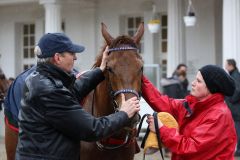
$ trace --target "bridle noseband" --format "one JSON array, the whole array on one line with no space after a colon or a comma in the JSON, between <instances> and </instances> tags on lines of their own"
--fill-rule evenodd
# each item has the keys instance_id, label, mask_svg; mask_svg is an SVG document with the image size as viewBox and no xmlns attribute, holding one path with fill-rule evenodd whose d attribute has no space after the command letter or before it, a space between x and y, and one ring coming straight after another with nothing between
<instances>
[{"instance_id":1,"label":"bridle noseband","mask_svg":"<svg viewBox=\"0 0 240 160\"><path fill-rule=\"evenodd\" d=\"M114 111L117 112L119 111L119 106L116 100L115 99L116 96L122 93L129 93L134 94L137 98L139 101L141 97L141 93L139 93L136 91L132 89L120 89L122 90L118 90L114 92L115 91L111 91L112 95L112 97L114 104Z\"/></svg>"},{"instance_id":2,"label":"bridle noseband","mask_svg":"<svg viewBox=\"0 0 240 160\"><path fill-rule=\"evenodd\" d=\"M119 90L115 92L113 92L113 97L115 97L119 94L124 93L130 93L134 94L137 98L138 99L140 100L140 95L137 91L130 89L123 89Z\"/></svg>"}]
</instances>

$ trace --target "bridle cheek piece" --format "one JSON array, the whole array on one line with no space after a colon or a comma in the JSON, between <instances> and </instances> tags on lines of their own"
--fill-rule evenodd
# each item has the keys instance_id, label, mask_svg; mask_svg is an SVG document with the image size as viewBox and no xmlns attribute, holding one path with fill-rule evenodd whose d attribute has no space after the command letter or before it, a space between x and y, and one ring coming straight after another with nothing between
<instances>
[{"instance_id":1,"label":"bridle cheek piece","mask_svg":"<svg viewBox=\"0 0 240 160\"><path fill-rule=\"evenodd\" d=\"M139 93L136 91L132 89L120 89L122 90L114 91L116 92L112 91L112 95L114 104L114 108L115 112L119 111L119 107L118 103L115 99L115 97L122 93L129 93L134 94L137 98L139 101L140 99L141 98Z\"/></svg>"}]
</instances>

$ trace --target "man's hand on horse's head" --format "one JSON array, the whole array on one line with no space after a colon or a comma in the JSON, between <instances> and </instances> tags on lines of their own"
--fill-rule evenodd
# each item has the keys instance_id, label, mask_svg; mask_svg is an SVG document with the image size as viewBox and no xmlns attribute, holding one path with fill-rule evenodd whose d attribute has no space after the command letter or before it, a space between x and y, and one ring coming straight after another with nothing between
<instances>
[{"instance_id":1,"label":"man's hand on horse's head","mask_svg":"<svg viewBox=\"0 0 240 160\"><path fill-rule=\"evenodd\" d=\"M107 45L103 53L102 60L100 67L101 70L104 71L106 67L108 58L108 51L109 47Z\"/></svg>"},{"instance_id":2,"label":"man's hand on horse's head","mask_svg":"<svg viewBox=\"0 0 240 160\"><path fill-rule=\"evenodd\" d=\"M135 114L136 113L140 111L140 106L139 101L137 97L133 97L129 99L126 102L125 96L122 92L121 95L121 97L122 101L120 111L122 111L126 112L129 118L132 118Z\"/></svg>"}]
</instances>

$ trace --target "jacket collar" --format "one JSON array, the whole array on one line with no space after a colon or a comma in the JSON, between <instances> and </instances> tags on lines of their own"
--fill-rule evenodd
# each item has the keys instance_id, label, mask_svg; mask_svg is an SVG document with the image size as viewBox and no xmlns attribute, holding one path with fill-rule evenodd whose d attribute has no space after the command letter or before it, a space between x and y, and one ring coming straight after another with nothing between
<instances>
[{"instance_id":1,"label":"jacket collar","mask_svg":"<svg viewBox=\"0 0 240 160\"><path fill-rule=\"evenodd\" d=\"M204 110L206 110L212 106L213 106L218 103L224 101L224 95L219 93L214 93L216 94L213 94L207 98L201 101L197 100L197 98L191 95L187 96L186 98L189 105L193 113L200 112Z\"/></svg>"},{"instance_id":2,"label":"jacket collar","mask_svg":"<svg viewBox=\"0 0 240 160\"><path fill-rule=\"evenodd\" d=\"M52 64L38 64L36 69L39 73L44 75L48 77L53 77L53 78L61 80L64 86L68 87L67 88L74 83L76 79L74 75L75 74L70 74L66 72L63 71L63 70L56 66Z\"/></svg>"},{"instance_id":3,"label":"jacket collar","mask_svg":"<svg viewBox=\"0 0 240 160\"><path fill-rule=\"evenodd\" d=\"M236 69L234 69L230 71L229 72L230 75L232 75L237 72L238 72L238 71L237 67Z\"/></svg>"}]
</instances>

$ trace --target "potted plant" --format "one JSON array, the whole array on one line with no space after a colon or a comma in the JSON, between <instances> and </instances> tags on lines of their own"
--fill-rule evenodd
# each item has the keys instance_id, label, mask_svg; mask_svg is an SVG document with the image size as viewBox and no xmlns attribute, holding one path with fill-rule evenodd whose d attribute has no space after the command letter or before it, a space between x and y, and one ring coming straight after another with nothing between
<instances>
[{"instance_id":1,"label":"potted plant","mask_svg":"<svg viewBox=\"0 0 240 160\"><path fill-rule=\"evenodd\" d=\"M187 16L184 16L184 20L185 24L187 27L190 26L194 26L196 22L196 17L194 12L188 12Z\"/></svg>"},{"instance_id":2,"label":"potted plant","mask_svg":"<svg viewBox=\"0 0 240 160\"><path fill-rule=\"evenodd\" d=\"M153 19L149 21L148 24L148 28L151 33L157 33L159 31L160 27L160 20L158 19Z\"/></svg>"}]
</instances>

